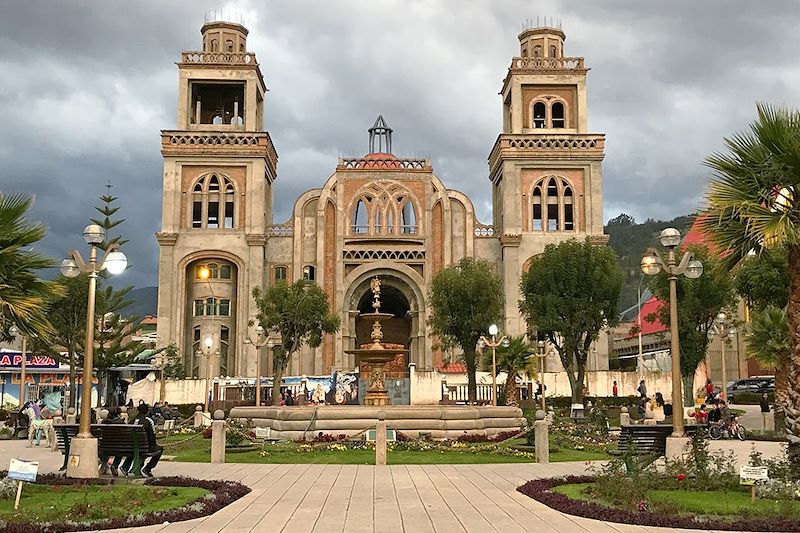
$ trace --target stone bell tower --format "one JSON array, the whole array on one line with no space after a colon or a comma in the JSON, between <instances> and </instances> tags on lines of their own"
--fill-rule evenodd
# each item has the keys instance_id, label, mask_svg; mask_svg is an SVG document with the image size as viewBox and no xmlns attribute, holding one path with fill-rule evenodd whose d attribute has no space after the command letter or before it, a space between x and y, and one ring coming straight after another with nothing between
<instances>
[{"instance_id":1,"label":"stone bell tower","mask_svg":"<svg viewBox=\"0 0 800 533\"><path fill-rule=\"evenodd\" d=\"M581 239L588 237L601 244L607 240L603 233L601 164L604 157L604 134L590 133L587 126L587 69L583 57L565 57L565 34L559 23L551 21L546 25L528 27L519 34L520 55L512 59L501 88L503 128L489 155L489 177L492 183L495 231L499 234L502 251L502 272L506 282L506 331L516 334L524 332L526 327L517 307L519 296L519 279L533 257L543 252L545 245L573 238Z\"/></svg>"},{"instance_id":2,"label":"stone bell tower","mask_svg":"<svg viewBox=\"0 0 800 533\"><path fill-rule=\"evenodd\" d=\"M247 50L247 30L241 20L233 21L207 15L202 30L202 50L182 52L178 67L177 129L161 131L161 146L164 159L162 229L157 235L160 249L158 317L158 344L164 346L173 343L178 346L189 376L255 376L255 353L241 351L250 320L256 313L252 293L253 287L263 285L267 227L272 221L272 186L276 177L277 155L269 135L264 129L264 100L267 89L255 54Z\"/></svg>"}]
</instances>

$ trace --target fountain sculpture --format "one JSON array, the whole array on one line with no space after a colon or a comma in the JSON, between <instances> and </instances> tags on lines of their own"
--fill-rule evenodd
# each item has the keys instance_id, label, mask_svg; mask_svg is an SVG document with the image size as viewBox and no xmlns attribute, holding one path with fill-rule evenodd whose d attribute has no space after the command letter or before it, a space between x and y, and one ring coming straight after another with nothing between
<instances>
[{"instance_id":1,"label":"fountain sculpture","mask_svg":"<svg viewBox=\"0 0 800 533\"><path fill-rule=\"evenodd\" d=\"M360 317L372 321L371 342L361 345L359 349L348 350L344 352L354 355L360 368L368 365L369 373L367 380L368 386L363 402L365 406L383 406L391 404L386 385L386 365L394 360L398 354L408 354L408 349L400 348L396 345L383 342L382 322L393 318L393 314L380 312L381 302L380 303L381 281L377 276L370 281L370 286L373 296L372 308L375 310L371 313L363 313Z\"/></svg>"}]
</instances>

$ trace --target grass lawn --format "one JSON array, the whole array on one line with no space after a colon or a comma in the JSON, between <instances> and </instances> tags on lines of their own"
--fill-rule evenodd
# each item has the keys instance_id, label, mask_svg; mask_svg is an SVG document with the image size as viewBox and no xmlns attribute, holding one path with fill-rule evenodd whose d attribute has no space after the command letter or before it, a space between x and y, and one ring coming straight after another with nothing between
<instances>
[{"instance_id":1,"label":"grass lawn","mask_svg":"<svg viewBox=\"0 0 800 533\"><path fill-rule=\"evenodd\" d=\"M800 516L800 501L784 501L778 502L771 500L758 499L751 504L750 489L743 486L740 490L728 491L652 490L647 492L647 499L654 503L669 504L680 512L701 515L739 515L744 509L748 515L768 516L773 515L783 515ZM553 490L576 500L587 501L608 506L612 506L609 502L584 492L591 483L582 483L556 486Z\"/></svg>"},{"instance_id":2,"label":"grass lawn","mask_svg":"<svg viewBox=\"0 0 800 533\"><path fill-rule=\"evenodd\" d=\"M259 451L236 453L226 453L225 461L229 463L330 464L374 464L375 452L369 449L349 449L341 450L313 449L306 451L294 443L276 443L263 446L264 455ZM424 451L390 450L387 454L387 463L392 464L465 464L488 463L529 463L535 461L531 458L499 454L489 450L476 452L462 451L463 449ZM166 445L165 454L175 456L177 461L192 462L210 462L210 439L197 438L171 446L167 443L181 439L176 437L163 439ZM549 455L551 462L598 460L609 459L605 453L587 451L562 449Z\"/></svg>"},{"instance_id":3,"label":"grass lawn","mask_svg":"<svg viewBox=\"0 0 800 533\"><path fill-rule=\"evenodd\" d=\"M105 485L72 486L58 485L52 486L26 483L23 488L19 509L14 511L14 498L0 500L0 522L34 522L58 520L76 520L81 521L166 510L183 506L209 493L207 489L191 487L168 487L118 483Z\"/></svg>"}]
</instances>

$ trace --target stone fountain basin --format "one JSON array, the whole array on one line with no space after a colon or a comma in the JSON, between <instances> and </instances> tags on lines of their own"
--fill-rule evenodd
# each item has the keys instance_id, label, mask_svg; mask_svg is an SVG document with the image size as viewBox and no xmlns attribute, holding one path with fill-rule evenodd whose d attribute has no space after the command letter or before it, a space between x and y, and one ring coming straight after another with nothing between
<instances>
[{"instance_id":1,"label":"stone fountain basin","mask_svg":"<svg viewBox=\"0 0 800 533\"><path fill-rule=\"evenodd\" d=\"M324 406L259 407L251 406L234 407L229 416L240 421L250 420L255 427L270 427L272 438L297 439L302 438L304 433L309 440L320 433L335 435L354 435L369 427L374 427L379 418L383 416L388 428L397 430L411 437L419 438L421 433L428 433L432 439L454 439L466 434L486 436L492 436L502 432L519 430L526 423L521 409L515 407L469 406L419 406L395 405L378 407L358 406Z\"/></svg>"}]
</instances>

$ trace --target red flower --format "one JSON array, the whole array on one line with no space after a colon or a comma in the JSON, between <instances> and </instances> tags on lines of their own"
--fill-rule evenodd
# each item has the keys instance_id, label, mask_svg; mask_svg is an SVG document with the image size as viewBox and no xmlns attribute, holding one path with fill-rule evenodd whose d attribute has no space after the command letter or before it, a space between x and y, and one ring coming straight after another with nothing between
<instances>
[{"instance_id":1,"label":"red flower","mask_svg":"<svg viewBox=\"0 0 800 533\"><path fill-rule=\"evenodd\" d=\"M676 476L678 481L684 481L686 479L686 475L684 474L679 474Z\"/></svg>"}]
</instances>

